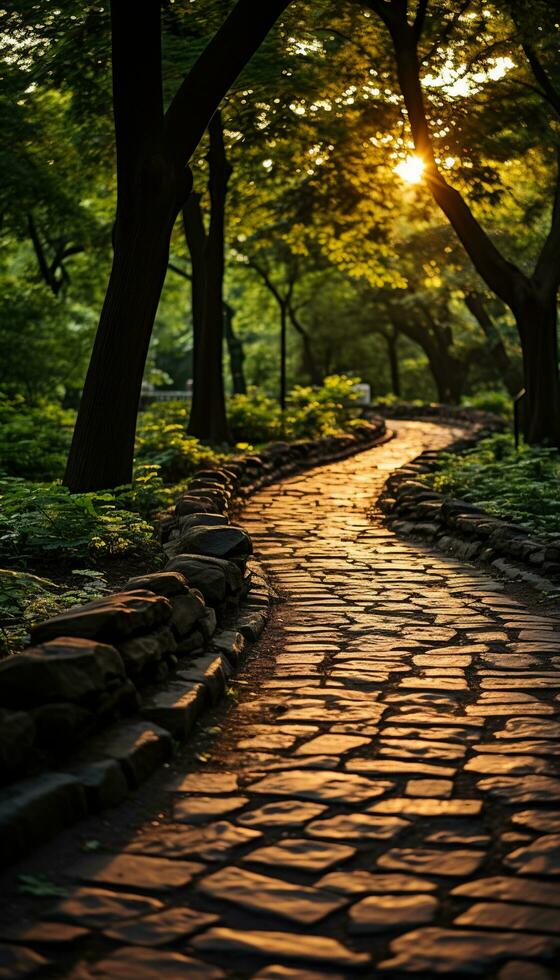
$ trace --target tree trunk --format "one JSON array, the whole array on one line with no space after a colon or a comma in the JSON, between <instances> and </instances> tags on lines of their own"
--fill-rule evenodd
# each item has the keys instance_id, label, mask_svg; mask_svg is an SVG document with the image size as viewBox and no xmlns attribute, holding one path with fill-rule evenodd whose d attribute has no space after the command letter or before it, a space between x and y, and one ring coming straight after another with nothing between
<instances>
[{"instance_id":1,"label":"tree trunk","mask_svg":"<svg viewBox=\"0 0 560 980\"><path fill-rule=\"evenodd\" d=\"M287 388L286 379L287 338L287 303L283 300L280 304L280 371L279 400L280 408L283 413L286 407L286 392Z\"/></svg>"},{"instance_id":2,"label":"tree trunk","mask_svg":"<svg viewBox=\"0 0 560 980\"><path fill-rule=\"evenodd\" d=\"M515 310L516 321L520 334L523 354L524 383L526 391L521 407L522 434L528 444L547 443L552 446L560 447L560 388L558 370L557 315L556 297L542 298L531 290Z\"/></svg>"},{"instance_id":3,"label":"tree trunk","mask_svg":"<svg viewBox=\"0 0 560 980\"><path fill-rule=\"evenodd\" d=\"M465 295L465 304L472 316L476 319L483 331L486 338L491 358L498 374L510 395L514 397L518 394L522 386L522 375L511 361L501 337L499 331L486 310L482 297L478 292L472 291Z\"/></svg>"},{"instance_id":4,"label":"tree trunk","mask_svg":"<svg viewBox=\"0 0 560 980\"><path fill-rule=\"evenodd\" d=\"M206 241L206 234L202 212L200 205L200 195L192 191L188 198L182 211L182 217L184 234L191 261L191 311L193 334L193 387L199 370L199 352L201 337L204 327L204 317L206 282L205 253Z\"/></svg>"},{"instance_id":5,"label":"tree trunk","mask_svg":"<svg viewBox=\"0 0 560 980\"><path fill-rule=\"evenodd\" d=\"M209 177L209 185L211 204L211 216L204 257L205 265L204 327L201 333L194 363L193 395L188 430L189 434L213 443L223 443L229 441L225 404L223 377L223 294L225 207L228 182L231 170L225 155L221 114L217 112L210 123Z\"/></svg>"},{"instance_id":6,"label":"tree trunk","mask_svg":"<svg viewBox=\"0 0 560 980\"><path fill-rule=\"evenodd\" d=\"M242 342L233 330L233 324L234 310L228 303L224 302L223 306L224 326L225 337L228 349L233 392L235 394L246 394L247 388L244 371L244 365L245 355Z\"/></svg>"},{"instance_id":7,"label":"tree trunk","mask_svg":"<svg viewBox=\"0 0 560 980\"><path fill-rule=\"evenodd\" d=\"M65 485L73 492L86 492L119 486L131 482L136 422L143 374L154 321L166 273L171 233L178 210L177 202L158 194L156 202L152 188L148 207L141 201L133 218L117 218L112 269L85 383L64 479Z\"/></svg>"},{"instance_id":8,"label":"tree trunk","mask_svg":"<svg viewBox=\"0 0 560 980\"><path fill-rule=\"evenodd\" d=\"M401 397L400 369L399 365L397 345L398 345L398 336L394 334L392 336L387 334L386 338L391 378L391 386L392 392L397 398Z\"/></svg>"}]
</instances>

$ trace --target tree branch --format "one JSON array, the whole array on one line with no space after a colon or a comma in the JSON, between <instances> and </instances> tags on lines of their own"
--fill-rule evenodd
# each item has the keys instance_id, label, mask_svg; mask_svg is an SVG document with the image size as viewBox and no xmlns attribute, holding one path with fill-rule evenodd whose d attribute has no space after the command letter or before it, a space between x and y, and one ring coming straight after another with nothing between
<instances>
[{"instance_id":1,"label":"tree branch","mask_svg":"<svg viewBox=\"0 0 560 980\"><path fill-rule=\"evenodd\" d=\"M164 122L164 138L166 147L178 170L186 167L208 124L208 119L212 117L226 93L264 39L278 18L289 4L291 0L238 0L234 8L204 50L180 85L167 110Z\"/></svg>"},{"instance_id":2,"label":"tree branch","mask_svg":"<svg viewBox=\"0 0 560 980\"><path fill-rule=\"evenodd\" d=\"M527 42L523 42L522 47L529 63L534 77L538 85L542 95L560 118L560 94L555 88L551 81L549 76L532 45Z\"/></svg>"},{"instance_id":3,"label":"tree branch","mask_svg":"<svg viewBox=\"0 0 560 980\"><path fill-rule=\"evenodd\" d=\"M429 0L419 0L413 25L413 30L414 36L417 42L420 40L422 33L425 21L427 10Z\"/></svg>"}]
</instances>

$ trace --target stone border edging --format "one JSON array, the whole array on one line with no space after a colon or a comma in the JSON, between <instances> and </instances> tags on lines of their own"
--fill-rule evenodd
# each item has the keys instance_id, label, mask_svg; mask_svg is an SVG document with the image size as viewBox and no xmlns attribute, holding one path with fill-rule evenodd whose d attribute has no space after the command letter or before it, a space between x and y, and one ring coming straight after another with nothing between
<instances>
[{"instance_id":1,"label":"stone border edging","mask_svg":"<svg viewBox=\"0 0 560 980\"><path fill-rule=\"evenodd\" d=\"M387 439L384 419L359 425L354 433L319 440L272 444L257 455L235 458L222 468L197 470L177 502L174 513L161 520L163 547L170 559L164 571L133 578L123 589L36 625L30 637L35 645L0 663L0 770L4 778L28 765L28 778L5 787L0 808L0 865L12 862L84 816L118 804L172 755L174 740L185 739L207 707L216 705L227 689L229 678L246 658L246 642L255 643L265 627L272 594L258 564L251 558L252 546L248 534L229 523L228 513L236 503L264 486L308 468L344 458ZM64 751L68 744L82 743L71 756Z\"/></svg>"},{"instance_id":2,"label":"stone border edging","mask_svg":"<svg viewBox=\"0 0 560 980\"><path fill-rule=\"evenodd\" d=\"M440 451L427 450L389 477L379 501L379 507L384 511L388 525L398 533L431 541L439 549L464 560L487 563L510 580L523 582L542 592L557 591L560 586L560 538L545 539L529 532L524 528L488 513L484 509L459 498L453 498L435 491L417 479L419 475L433 470L440 453L459 452L472 447L488 433L484 426Z\"/></svg>"}]
</instances>

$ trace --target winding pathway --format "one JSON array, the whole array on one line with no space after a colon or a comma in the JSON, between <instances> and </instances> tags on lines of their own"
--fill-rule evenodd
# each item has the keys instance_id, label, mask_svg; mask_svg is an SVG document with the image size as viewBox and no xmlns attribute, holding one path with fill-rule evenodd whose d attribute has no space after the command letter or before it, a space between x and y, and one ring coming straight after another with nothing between
<instances>
[{"instance_id":1,"label":"winding pathway","mask_svg":"<svg viewBox=\"0 0 560 980\"><path fill-rule=\"evenodd\" d=\"M220 709L191 746L131 802L44 850L34 863L57 882L80 878L66 898L20 905L18 915L31 917L26 946L48 957L47 976L71 976L74 979L259 977L259 980L319 980L319 977L477 975L501 980L553 980L560 959L560 723L555 718L560 687L559 619L526 602L489 575L387 531L377 514L367 515L388 474L426 448L441 448L457 435L451 428L416 422L399 423L395 440L357 456L298 476L255 494L242 517L275 587L279 601L255 655L237 679L229 707ZM114 853L89 856L79 852L88 834ZM61 944L60 927L48 923L63 918L72 925ZM59 946L50 946L48 932L59 930Z\"/></svg>"}]
</instances>

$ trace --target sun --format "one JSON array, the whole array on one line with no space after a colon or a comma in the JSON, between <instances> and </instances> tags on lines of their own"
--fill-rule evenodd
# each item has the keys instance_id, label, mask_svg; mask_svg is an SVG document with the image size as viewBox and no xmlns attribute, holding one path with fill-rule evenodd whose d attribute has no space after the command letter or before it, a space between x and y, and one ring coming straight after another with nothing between
<instances>
[{"instance_id":1,"label":"sun","mask_svg":"<svg viewBox=\"0 0 560 980\"><path fill-rule=\"evenodd\" d=\"M425 164L423 160L416 155L411 155L397 165L394 170L403 181L411 184L415 184L421 181L425 168Z\"/></svg>"}]
</instances>

